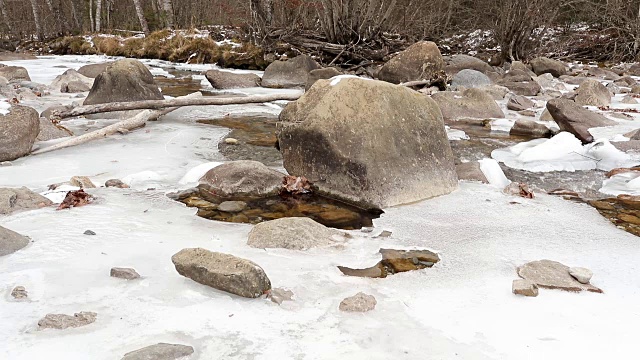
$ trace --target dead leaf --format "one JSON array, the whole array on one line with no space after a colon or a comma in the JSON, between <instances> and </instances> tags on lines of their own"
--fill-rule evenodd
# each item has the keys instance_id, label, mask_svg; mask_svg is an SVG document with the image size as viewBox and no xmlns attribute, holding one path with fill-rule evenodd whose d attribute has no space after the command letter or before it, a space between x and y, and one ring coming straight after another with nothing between
<instances>
[{"instance_id":1,"label":"dead leaf","mask_svg":"<svg viewBox=\"0 0 640 360\"><path fill-rule=\"evenodd\" d=\"M76 191L69 191L66 196L62 203L60 204L56 210L66 209L69 208L83 206L92 203L95 198L81 189Z\"/></svg>"},{"instance_id":2,"label":"dead leaf","mask_svg":"<svg viewBox=\"0 0 640 360\"><path fill-rule=\"evenodd\" d=\"M534 196L533 192L529 190L528 185L521 183L512 182L511 184L506 187L503 191L504 193L512 195L519 196L525 198L533 199L535 197Z\"/></svg>"},{"instance_id":3,"label":"dead leaf","mask_svg":"<svg viewBox=\"0 0 640 360\"><path fill-rule=\"evenodd\" d=\"M283 179L283 191L288 193L297 195L300 194L310 193L312 184L309 180L302 176L301 177L291 176L285 176Z\"/></svg>"}]
</instances>

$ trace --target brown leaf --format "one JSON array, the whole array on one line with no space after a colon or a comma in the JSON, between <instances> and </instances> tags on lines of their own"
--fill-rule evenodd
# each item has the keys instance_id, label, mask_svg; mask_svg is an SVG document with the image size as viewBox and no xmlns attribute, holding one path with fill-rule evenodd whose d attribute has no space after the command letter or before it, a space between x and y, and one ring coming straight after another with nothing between
<instances>
[{"instance_id":1,"label":"brown leaf","mask_svg":"<svg viewBox=\"0 0 640 360\"><path fill-rule=\"evenodd\" d=\"M311 187L312 183L304 177L288 176L283 177L283 191L292 194L303 194L311 192Z\"/></svg>"},{"instance_id":2,"label":"brown leaf","mask_svg":"<svg viewBox=\"0 0 640 360\"><path fill-rule=\"evenodd\" d=\"M516 195L525 198L533 199L534 195L532 191L530 191L527 185L523 183L519 183L513 182L511 184L506 187L503 191L505 193L512 195Z\"/></svg>"},{"instance_id":3,"label":"brown leaf","mask_svg":"<svg viewBox=\"0 0 640 360\"><path fill-rule=\"evenodd\" d=\"M92 203L95 198L81 189L76 191L69 191L66 196L62 203L60 204L56 210L67 209L67 208L83 206Z\"/></svg>"}]
</instances>

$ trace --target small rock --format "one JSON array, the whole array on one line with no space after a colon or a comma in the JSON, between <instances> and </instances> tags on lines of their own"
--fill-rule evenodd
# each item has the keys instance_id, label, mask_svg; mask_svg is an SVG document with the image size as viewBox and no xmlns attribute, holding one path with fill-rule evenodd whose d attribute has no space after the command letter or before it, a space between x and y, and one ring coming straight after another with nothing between
<instances>
[{"instance_id":1,"label":"small rock","mask_svg":"<svg viewBox=\"0 0 640 360\"><path fill-rule=\"evenodd\" d=\"M374 238L386 238L391 236L392 234L392 232L391 231L384 230Z\"/></svg>"},{"instance_id":2,"label":"small rock","mask_svg":"<svg viewBox=\"0 0 640 360\"><path fill-rule=\"evenodd\" d=\"M602 293L602 290L590 284L583 284L570 275L570 268L558 262L549 260L541 260L527 263L517 268L517 272L519 276L536 284L539 288L558 289L575 292L585 291Z\"/></svg>"},{"instance_id":3,"label":"small rock","mask_svg":"<svg viewBox=\"0 0 640 360\"><path fill-rule=\"evenodd\" d=\"M96 187L88 177L84 176L73 176L70 180L70 185L86 189L89 188L96 188Z\"/></svg>"},{"instance_id":4,"label":"small rock","mask_svg":"<svg viewBox=\"0 0 640 360\"><path fill-rule=\"evenodd\" d=\"M74 328L88 325L96 321L97 314L93 312L82 312L74 314L73 316L63 314L48 314L42 319L38 323L39 329L45 329L49 328L54 329L61 329Z\"/></svg>"},{"instance_id":5,"label":"small rock","mask_svg":"<svg viewBox=\"0 0 640 360\"><path fill-rule=\"evenodd\" d=\"M25 288L26 287L21 286L17 286L12 290L11 295L14 298L19 300L28 298L28 293Z\"/></svg>"},{"instance_id":6,"label":"small rock","mask_svg":"<svg viewBox=\"0 0 640 360\"><path fill-rule=\"evenodd\" d=\"M186 358L194 353L193 347L184 345L176 344L159 343L154 345L148 346L125 354L121 360L174 360Z\"/></svg>"},{"instance_id":7,"label":"small rock","mask_svg":"<svg viewBox=\"0 0 640 360\"><path fill-rule=\"evenodd\" d=\"M136 271L135 269L131 268L125 268L113 267L110 271L110 276L113 277L129 280L140 278L140 276Z\"/></svg>"},{"instance_id":8,"label":"small rock","mask_svg":"<svg viewBox=\"0 0 640 360\"><path fill-rule=\"evenodd\" d=\"M586 268L580 267L572 267L570 268L569 269L569 274L578 281L583 284L588 284L593 276L593 272L590 270Z\"/></svg>"},{"instance_id":9,"label":"small rock","mask_svg":"<svg viewBox=\"0 0 640 360\"><path fill-rule=\"evenodd\" d=\"M530 109L534 107L535 107L535 103L531 100L524 96L518 95L514 95L509 98L509 99L507 103L507 107L509 110L520 111Z\"/></svg>"},{"instance_id":10,"label":"small rock","mask_svg":"<svg viewBox=\"0 0 640 360\"><path fill-rule=\"evenodd\" d=\"M234 138L227 138L224 140L226 144L231 145L238 145L240 141Z\"/></svg>"},{"instance_id":11,"label":"small rock","mask_svg":"<svg viewBox=\"0 0 640 360\"><path fill-rule=\"evenodd\" d=\"M513 281L512 286L512 292L517 295L521 295L530 297L534 297L538 296L538 289L537 285L528 280L524 279L518 279Z\"/></svg>"},{"instance_id":12,"label":"small rock","mask_svg":"<svg viewBox=\"0 0 640 360\"><path fill-rule=\"evenodd\" d=\"M105 186L108 187L125 188L129 188L129 185L126 184L121 181L122 180L116 179L110 179L105 182Z\"/></svg>"},{"instance_id":13,"label":"small rock","mask_svg":"<svg viewBox=\"0 0 640 360\"><path fill-rule=\"evenodd\" d=\"M218 210L223 212L236 213L243 211L246 207L248 203L241 201L225 201L221 203L220 203L218 207Z\"/></svg>"},{"instance_id":14,"label":"small rock","mask_svg":"<svg viewBox=\"0 0 640 360\"><path fill-rule=\"evenodd\" d=\"M346 298L340 303L339 308L341 311L352 312L365 312L370 311L375 309L377 302L374 296L365 294L360 292L355 295L351 297Z\"/></svg>"},{"instance_id":15,"label":"small rock","mask_svg":"<svg viewBox=\"0 0 640 360\"><path fill-rule=\"evenodd\" d=\"M293 293L292 291L280 288L273 288L267 297L273 302L279 305L280 305L285 301L292 301Z\"/></svg>"},{"instance_id":16,"label":"small rock","mask_svg":"<svg viewBox=\"0 0 640 360\"><path fill-rule=\"evenodd\" d=\"M93 231L91 230L87 230L82 234L87 235L95 235L97 234Z\"/></svg>"},{"instance_id":17,"label":"small rock","mask_svg":"<svg viewBox=\"0 0 640 360\"><path fill-rule=\"evenodd\" d=\"M0 162L0 166L13 166L13 163L9 161L2 161L4 162Z\"/></svg>"}]
</instances>

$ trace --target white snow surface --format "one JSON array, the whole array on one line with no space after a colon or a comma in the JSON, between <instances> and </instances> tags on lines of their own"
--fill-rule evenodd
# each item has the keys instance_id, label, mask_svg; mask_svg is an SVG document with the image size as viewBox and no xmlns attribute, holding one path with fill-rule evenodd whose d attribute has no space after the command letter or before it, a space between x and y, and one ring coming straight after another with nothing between
<instances>
[{"instance_id":1,"label":"white snow surface","mask_svg":"<svg viewBox=\"0 0 640 360\"><path fill-rule=\"evenodd\" d=\"M640 195L640 172L634 171L614 175L610 178L603 181L603 186L598 190L603 193L616 196L622 194L634 195L636 196Z\"/></svg>"},{"instance_id":2,"label":"white snow surface","mask_svg":"<svg viewBox=\"0 0 640 360\"><path fill-rule=\"evenodd\" d=\"M486 158L479 160L480 168L483 173L487 179L490 185L494 186L500 189L503 189L508 186L511 182L505 175L500 167L498 162L493 159Z\"/></svg>"},{"instance_id":3,"label":"white snow surface","mask_svg":"<svg viewBox=\"0 0 640 360\"><path fill-rule=\"evenodd\" d=\"M5 115L9 114L11 106L11 104L5 99L0 99L0 115Z\"/></svg>"}]
</instances>

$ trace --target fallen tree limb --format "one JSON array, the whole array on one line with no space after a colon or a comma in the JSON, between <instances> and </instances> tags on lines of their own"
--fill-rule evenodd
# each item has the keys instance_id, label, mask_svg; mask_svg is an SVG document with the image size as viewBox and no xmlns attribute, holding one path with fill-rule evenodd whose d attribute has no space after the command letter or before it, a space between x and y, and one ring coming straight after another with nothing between
<instances>
[{"instance_id":1,"label":"fallen tree limb","mask_svg":"<svg viewBox=\"0 0 640 360\"><path fill-rule=\"evenodd\" d=\"M54 111L51 117L52 120L59 120L71 117L108 112L133 110L152 109L158 109L189 106L224 105L246 104L253 103L262 103L283 100L293 101L298 99L302 95L298 94L276 94L272 95L264 95L241 97L220 98L216 97L183 97L166 100L150 100L127 102L118 102L102 104L81 106L67 111Z\"/></svg>"}]
</instances>

